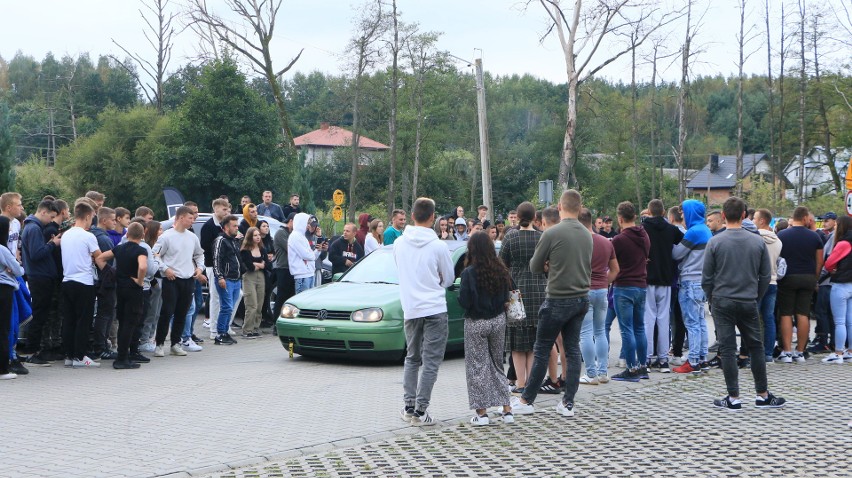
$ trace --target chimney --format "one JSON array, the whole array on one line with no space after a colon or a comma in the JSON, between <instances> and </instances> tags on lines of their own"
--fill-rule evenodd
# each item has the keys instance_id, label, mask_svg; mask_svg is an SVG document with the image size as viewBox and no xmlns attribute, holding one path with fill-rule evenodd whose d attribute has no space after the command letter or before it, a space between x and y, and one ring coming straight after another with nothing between
<instances>
[{"instance_id":1,"label":"chimney","mask_svg":"<svg viewBox=\"0 0 852 478\"><path fill-rule=\"evenodd\" d=\"M718 171L719 167L719 158L718 154L711 154L710 157L710 173L715 173Z\"/></svg>"},{"instance_id":2,"label":"chimney","mask_svg":"<svg viewBox=\"0 0 852 478\"><path fill-rule=\"evenodd\" d=\"M321 122L320 127L321 130L328 130L329 128L329 123L327 122Z\"/></svg>"}]
</instances>

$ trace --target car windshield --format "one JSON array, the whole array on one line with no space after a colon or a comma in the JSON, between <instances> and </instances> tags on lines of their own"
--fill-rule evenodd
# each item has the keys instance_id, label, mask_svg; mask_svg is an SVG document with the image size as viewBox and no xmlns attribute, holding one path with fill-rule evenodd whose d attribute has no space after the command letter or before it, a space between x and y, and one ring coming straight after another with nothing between
<instances>
[{"instance_id":1,"label":"car windshield","mask_svg":"<svg viewBox=\"0 0 852 478\"><path fill-rule=\"evenodd\" d=\"M398 284L398 275L392 249L383 250L379 249L368 255L360 261L343 276L340 282L373 283L379 283Z\"/></svg>"}]
</instances>

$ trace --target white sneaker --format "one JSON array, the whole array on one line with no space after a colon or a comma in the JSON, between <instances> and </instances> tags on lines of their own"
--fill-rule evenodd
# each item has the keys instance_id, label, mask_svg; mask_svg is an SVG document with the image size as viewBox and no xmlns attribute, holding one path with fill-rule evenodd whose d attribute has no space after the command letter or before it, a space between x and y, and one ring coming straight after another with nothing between
<instances>
[{"instance_id":1,"label":"white sneaker","mask_svg":"<svg viewBox=\"0 0 852 478\"><path fill-rule=\"evenodd\" d=\"M564 405L561 399L556 406L556 412L563 416L568 417L573 417L574 413L573 404L569 406Z\"/></svg>"},{"instance_id":2,"label":"white sneaker","mask_svg":"<svg viewBox=\"0 0 852 478\"><path fill-rule=\"evenodd\" d=\"M237 335L235 331L231 328L229 326L228 332L226 332L230 335Z\"/></svg>"},{"instance_id":3,"label":"white sneaker","mask_svg":"<svg viewBox=\"0 0 852 478\"><path fill-rule=\"evenodd\" d=\"M143 344L142 343L139 347L139 352L151 353L155 351L155 344L152 342L147 342Z\"/></svg>"},{"instance_id":4,"label":"white sneaker","mask_svg":"<svg viewBox=\"0 0 852 478\"><path fill-rule=\"evenodd\" d=\"M186 356L187 352L182 348L180 344L176 344L170 347L170 353L171 355L180 356Z\"/></svg>"},{"instance_id":5,"label":"white sneaker","mask_svg":"<svg viewBox=\"0 0 852 478\"><path fill-rule=\"evenodd\" d=\"M165 356L164 352L164 348L163 345L156 345L153 353L154 357L163 357Z\"/></svg>"},{"instance_id":6,"label":"white sneaker","mask_svg":"<svg viewBox=\"0 0 852 478\"><path fill-rule=\"evenodd\" d=\"M843 357L844 362L851 363L852 363L852 352L851 352L847 350L843 355L842 357Z\"/></svg>"},{"instance_id":7,"label":"white sneaker","mask_svg":"<svg viewBox=\"0 0 852 478\"><path fill-rule=\"evenodd\" d=\"M626 360L624 359L619 359L618 362L618 367L621 368L626 368Z\"/></svg>"},{"instance_id":8,"label":"white sneaker","mask_svg":"<svg viewBox=\"0 0 852 478\"><path fill-rule=\"evenodd\" d=\"M77 368L95 368L100 367L100 363L94 361L87 356L84 356L82 360L78 360L74 359L72 362L72 367Z\"/></svg>"},{"instance_id":9,"label":"white sneaker","mask_svg":"<svg viewBox=\"0 0 852 478\"><path fill-rule=\"evenodd\" d=\"M205 328L211 328L211 323L210 319L206 319L204 320L203 321L202 326Z\"/></svg>"},{"instance_id":10,"label":"white sneaker","mask_svg":"<svg viewBox=\"0 0 852 478\"><path fill-rule=\"evenodd\" d=\"M8 373L0 375L0 380L7 380L16 379L18 375L10 372L11 373Z\"/></svg>"},{"instance_id":11,"label":"white sneaker","mask_svg":"<svg viewBox=\"0 0 852 478\"><path fill-rule=\"evenodd\" d=\"M483 416L476 414L468 421L474 426L482 426L489 425L490 423L490 418L486 415Z\"/></svg>"},{"instance_id":12,"label":"white sneaker","mask_svg":"<svg viewBox=\"0 0 852 478\"><path fill-rule=\"evenodd\" d=\"M513 424L515 421L512 412L508 412L504 413L501 413L501 415L503 423L509 424Z\"/></svg>"},{"instance_id":13,"label":"white sneaker","mask_svg":"<svg viewBox=\"0 0 852 478\"><path fill-rule=\"evenodd\" d=\"M593 385L597 385L600 383L597 377L589 377L588 375L584 375L580 377L579 382L581 384Z\"/></svg>"},{"instance_id":14,"label":"white sneaker","mask_svg":"<svg viewBox=\"0 0 852 478\"><path fill-rule=\"evenodd\" d=\"M65 358L64 361L64 366L67 367L72 367L73 363L73 360L69 358Z\"/></svg>"},{"instance_id":15,"label":"white sneaker","mask_svg":"<svg viewBox=\"0 0 852 478\"><path fill-rule=\"evenodd\" d=\"M793 361L793 357L791 352L782 352L776 360L777 361L781 363L792 363Z\"/></svg>"},{"instance_id":16,"label":"white sneaker","mask_svg":"<svg viewBox=\"0 0 852 478\"><path fill-rule=\"evenodd\" d=\"M806 362L806 358L804 356L802 352L793 352L792 358L794 362L800 363L804 363Z\"/></svg>"},{"instance_id":17,"label":"white sneaker","mask_svg":"<svg viewBox=\"0 0 852 478\"><path fill-rule=\"evenodd\" d=\"M423 416L415 413L410 422L412 426L418 426L416 427L425 426L432 426L437 424L437 420L434 419L428 412L423 412Z\"/></svg>"},{"instance_id":18,"label":"white sneaker","mask_svg":"<svg viewBox=\"0 0 852 478\"><path fill-rule=\"evenodd\" d=\"M510 404L512 409L512 413L516 415L526 415L533 414L535 411L534 405L530 404L525 404L520 401L517 397L511 397Z\"/></svg>"},{"instance_id":19,"label":"white sneaker","mask_svg":"<svg viewBox=\"0 0 852 478\"><path fill-rule=\"evenodd\" d=\"M192 352L198 352L203 350L203 347L196 344L191 338L183 340L180 345L185 351Z\"/></svg>"},{"instance_id":20,"label":"white sneaker","mask_svg":"<svg viewBox=\"0 0 852 478\"><path fill-rule=\"evenodd\" d=\"M844 358L843 356L833 352L826 357L821 360L822 363L837 363L841 364L844 363Z\"/></svg>"}]
</instances>

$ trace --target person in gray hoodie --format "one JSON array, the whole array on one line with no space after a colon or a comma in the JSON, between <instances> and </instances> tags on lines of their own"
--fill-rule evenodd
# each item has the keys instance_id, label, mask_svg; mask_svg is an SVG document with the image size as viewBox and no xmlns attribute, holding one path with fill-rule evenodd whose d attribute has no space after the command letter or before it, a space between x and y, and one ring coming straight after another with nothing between
<instances>
[{"instance_id":1,"label":"person in gray hoodie","mask_svg":"<svg viewBox=\"0 0 852 478\"><path fill-rule=\"evenodd\" d=\"M289 270L295 281L295 290L296 294L314 287L316 263L322 253L322 250L314 250L311 245L306 236L306 232L310 216L305 213L298 213L293 220L293 230L287 240L288 262Z\"/></svg>"},{"instance_id":2,"label":"person in gray hoodie","mask_svg":"<svg viewBox=\"0 0 852 478\"><path fill-rule=\"evenodd\" d=\"M777 293L777 284L778 276L777 265L783 245L770 226L772 219L772 213L766 209L760 209L755 212L754 222L762 239L769 253L771 270L771 277L767 290L759 304L759 310L764 326L764 347L766 363L773 363L773 354L776 338L775 308Z\"/></svg>"}]
</instances>

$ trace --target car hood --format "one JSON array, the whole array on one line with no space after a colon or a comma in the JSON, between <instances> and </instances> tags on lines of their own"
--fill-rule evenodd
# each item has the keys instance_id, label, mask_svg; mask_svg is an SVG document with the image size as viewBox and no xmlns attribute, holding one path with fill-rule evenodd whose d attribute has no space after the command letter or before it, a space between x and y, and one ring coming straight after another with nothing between
<instances>
[{"instance_id":1,"label":"car hood","mask_svg":"<svg viewBox=\"0 0 852 478\"><path fill-rule=\"evenodd\" d=\"M344 282L336 282L320 287L314 288L296 295L286 302L300 309L320 309L346 311L352 311L369 307L386 307L392 304L398 304L400 299L399 286L395 284L367 284Z\"/></svg>"}]
</instances>

